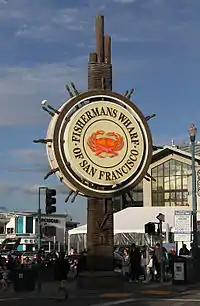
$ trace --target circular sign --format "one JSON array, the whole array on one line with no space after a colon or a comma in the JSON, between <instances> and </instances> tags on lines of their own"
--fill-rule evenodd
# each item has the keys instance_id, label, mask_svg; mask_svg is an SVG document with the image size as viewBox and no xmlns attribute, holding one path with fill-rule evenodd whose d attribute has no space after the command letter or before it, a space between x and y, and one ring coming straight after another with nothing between
<instances>
[{"instance_id":1,"label":"circular sign","mask_svg":"<svg viewBox=\"0 0 200 306\"><path fill-rule=\"evenodd\" d=\"M69 100L58 110L60 114L55 114L49 126L48 132L48 136L52 136L52 143L46 147L51 167L58 168L57 175L69 188L87 196L96 197L111 197L119 195L131 188L141 181L147 171L151 161L152 151L152 145L151 134L147 123L144 117L135 105L124 97L116 93L104 91L100 92L95 91L82 94Z\"/></svg>"}]
</instances>

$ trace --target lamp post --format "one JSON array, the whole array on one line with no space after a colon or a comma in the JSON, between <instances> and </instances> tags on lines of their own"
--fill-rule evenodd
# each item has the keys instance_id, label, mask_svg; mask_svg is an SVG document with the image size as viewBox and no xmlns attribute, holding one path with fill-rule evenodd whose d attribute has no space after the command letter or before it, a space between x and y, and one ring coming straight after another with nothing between
<instances>
[{"instance_id":1,"label":"lamp post","mask_svg":"<svg viewBox=\"0 0 200 306\"><path fill-rule=\"evenodd\" d=\"M192 256L195 260L197 256L198 241L197 240L197 206L196 187L196 179L195 160L195 144L196 134L197 130L194 124L192 123L189 128L188 133L190 138L191 146L191 156L192 156L191 160L192 180L192 208L193 222L193 226L192 230L193 234L192 252Z\"/></svg>"},{"instance_id":2,"label":"lamp post","mask_svg":"<svg viewBox=\"0 0 200 306\"><path fill-rule=\"evenodd\" d=\"M158 227L159 225L160 239L160 245L162 257L161 265L160 270L161 268L160 273L160 282L162 283L164 280L165 275L164 266L163 260L164 258L163 243L163 239L162 234L163 236L163 232L162 225L164 221L165 223L165 215L161 213L160 213L155 217L159 220Z\"/></svg>"}]
</instances>

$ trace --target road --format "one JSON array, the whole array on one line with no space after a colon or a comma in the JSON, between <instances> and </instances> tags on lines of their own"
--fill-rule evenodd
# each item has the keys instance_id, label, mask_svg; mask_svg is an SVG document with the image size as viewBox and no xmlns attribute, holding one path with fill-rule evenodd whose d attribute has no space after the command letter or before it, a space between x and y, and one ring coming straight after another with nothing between
<instances>
[{"instance_id":1,"label":"road","mask_svg":"<svg viewBox=\"0 0 200 306\"><path fill-rule=\"evenodd\" d=\"M33 299L25 298L27 299L13 298L6 298L4 299L0 297L0 305L11 306L18 306L20 303L20 306L35 306L36 304L39 306L48 303L48 306L65 305L72 306L76 305L77 306L113 306L117 305L128 306L136 305L145 306L177 306L200 305L200 294L199 290L190 290L178 295L175 297L169 297L149 296L144 296L134 297L134 296L123 298L117 298L97 296L91 296L85 297L80 299L75 296L70 297L67 301L59 299Z\"/></svg>"}]
</instances>

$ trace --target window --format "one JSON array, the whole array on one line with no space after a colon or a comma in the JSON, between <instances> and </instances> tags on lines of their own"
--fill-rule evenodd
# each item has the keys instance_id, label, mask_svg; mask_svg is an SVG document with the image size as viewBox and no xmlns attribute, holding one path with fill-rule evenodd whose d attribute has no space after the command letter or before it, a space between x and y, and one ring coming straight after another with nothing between
<instances>
[{"instance_id":1,"label":"window","mask_svg":"<svg viewBox=\"0 0 200 306\"><path fill-rule=\"evenodd\" d=\"M33 217L26 217L26 233L33 233Z\"/></svg>"},{"instance_id":2,"label":"window","mask_svg":"<svg viewBox=\"0 0 200 306\"><path fill-rule=\"evenodd\" d=\"M141 181L135 188L130 191L130 193L123 196L123 209L127 207L132 207L130 206L137 207L142 207L143 205L143 181Z\"/></svg>"},{"instance_id":3,"label":"window","mask_svg":"<svg viewBox=\"0 0 200 306\"><path fill-rule=\"evenodd\" d=\"M13 234L14 232L14 228L7 228L7 234Z\"/></svg>"},{"instance_id":4,"label":"window","mask_svg":"<svg viewBox=\"0 0 200 306\"><path fill-rule=\"evenodd\" d=\"M24 217L21 216L17 217L16 222L16 226L17 232L18 234L22 234L23 232L23 218Z\"/></svg>"},{"instance_id":5,"label":"window","mask_svg":"<svg viewBox=\"0 0 200 306\"><path fill-rule=\"evenodd\" d=\"M188 206L188 176L191 166L185 163L183 163L174 159L172 159L152 169L151 175L156 181L152 181L152 206Z\"/></svg>"}]
</instances>

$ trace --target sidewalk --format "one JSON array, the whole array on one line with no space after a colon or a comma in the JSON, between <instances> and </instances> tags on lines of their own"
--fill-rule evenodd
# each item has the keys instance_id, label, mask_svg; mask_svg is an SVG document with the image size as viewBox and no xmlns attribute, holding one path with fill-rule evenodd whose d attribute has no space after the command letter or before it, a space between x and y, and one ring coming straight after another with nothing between
<instances>
[{"instance_id":1,"label":"sidewalk","mask_svg":"<svg viewBox=\"0 0 200 306\"><path fill-rule=\"evenodd\" d=\"M158 283L140 283L142 284L134 283L125 283L121 291L117 290L81 290L76 288L76 282L69 282L68 290L70 299L94 297L94 296L105 297L109 297L124 295L128 295L136 297L145 294L145 296L152 296L158 295L163 297L168 296L168 297L180 295L183 292L199 288L200 284L182 285L174 285L170 282ZM41 292L38 292L36 286L36 290L31 292L15 292L12 287L6 291L0 291L0 300L7 299L13 300L22 299L59 299L64 297L64 293L59 290L59 282L46 282L42 283Z\"/></svg>"}]
</instances>

